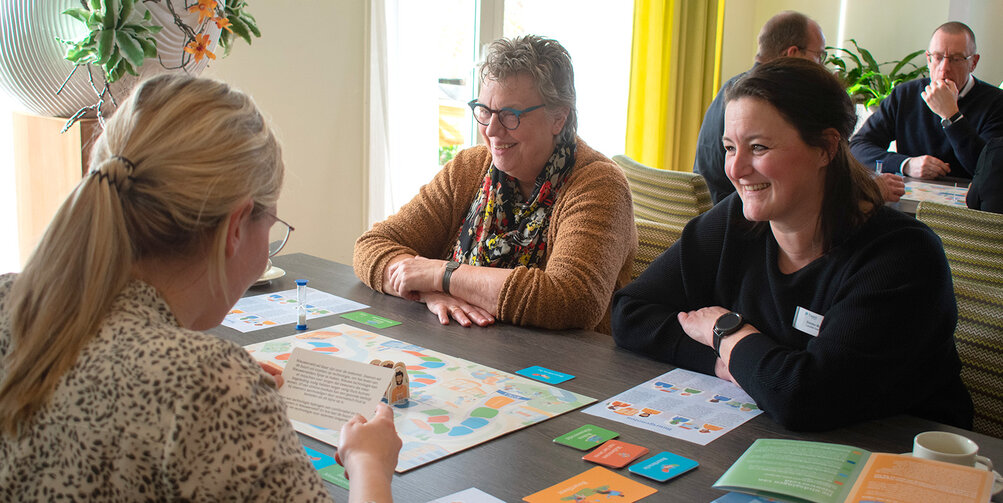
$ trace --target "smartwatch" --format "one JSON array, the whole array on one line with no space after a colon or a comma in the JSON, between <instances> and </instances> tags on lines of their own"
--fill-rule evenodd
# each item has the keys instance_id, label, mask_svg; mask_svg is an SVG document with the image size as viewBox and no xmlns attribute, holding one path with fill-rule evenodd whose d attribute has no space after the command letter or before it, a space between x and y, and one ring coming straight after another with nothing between
<instances>
[{"instance_id":1,"label":"smartwatch","mask_svg":"<svg viewBox=\"0 0 1003 503\"><path fill-rule=\"evenodd\" d=\"M460 263L456 261L447 261L445 269L442 279L442 291L447 294L451 294L449 288L451 276L454 271L460 267Z\"/></svg>"},{"instance_id":2,"label":"smartwatch","mask_svg":"<svg viewBox=\"0 0 1003 503\"><path fill-rule=\"evenodd\" d=\"M720 355L719 351L721 344L723 338L733 334L739 330L745 323L743 317L739 314L735 312L730 312L720 316L716 321L713 330L713 348L716 354Z\"/></svg>"},{"instance_id":3,"label":"smartwatch","mask_svg":"<svg viewBox=\"0 0 1003 503\"><path fill-rule=\"evenodd\" d=\"M950 126L960 120L964 116L960 110L948 119L942 119L941 124L942 128L946 128Z\"/></svg>"}]
</instances>

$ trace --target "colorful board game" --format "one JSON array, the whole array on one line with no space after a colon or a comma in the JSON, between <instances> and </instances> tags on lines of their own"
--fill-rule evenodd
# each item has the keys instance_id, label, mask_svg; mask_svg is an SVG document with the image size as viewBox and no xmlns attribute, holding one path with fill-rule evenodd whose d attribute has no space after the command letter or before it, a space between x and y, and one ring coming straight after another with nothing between
<instances>
[{"instance_id":1,"label":"colorful board game","mask_svg":"<svg viewBox=\"0 0 1003 503\"><path fill-rule=\"evenodd\" d=\"M396 471L403 472L511 432L593 403L595 399L563 390L553 386L440 353L343 324L247 346L247 350L259 361L269 361L283 367L294 347L301 347L361 362L369 362L375 359L405 362L411 384L411 396L407 402L394 407L396 428L403 441ZM339 432L293 421L297 431L332 445L337 445Z\"/></svg>"},{"instance_id":2,"label":"colorful board game","mask_svg":"<svg viewBox=\"0 0 1003 503\"><path fill-rule=\"evenodd\" d=\"M969 187L948 186L912 180L905 181L905 194L900 198L920 202L925 201L934 202L942 204L966 207L966 198Z\"/></svg>"}]
</instances>

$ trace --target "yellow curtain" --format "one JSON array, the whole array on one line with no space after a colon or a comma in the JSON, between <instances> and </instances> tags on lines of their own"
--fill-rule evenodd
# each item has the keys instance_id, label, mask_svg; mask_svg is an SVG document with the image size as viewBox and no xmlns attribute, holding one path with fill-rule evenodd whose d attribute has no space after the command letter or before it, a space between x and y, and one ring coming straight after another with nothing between
<instances>
[{"instance_id":1,"label":"yellow curtain","mask_svg":"<svg viewBox=\"0 0 1003 503\"><path fill-rule=\"evenodd\" d=\"M696 148L696 142L703 115L721 85L720 64L723 33L724 0L635 0L632 52L625 154L644 164L663 169L691 172Z\"/></svg>"}]
</instances>

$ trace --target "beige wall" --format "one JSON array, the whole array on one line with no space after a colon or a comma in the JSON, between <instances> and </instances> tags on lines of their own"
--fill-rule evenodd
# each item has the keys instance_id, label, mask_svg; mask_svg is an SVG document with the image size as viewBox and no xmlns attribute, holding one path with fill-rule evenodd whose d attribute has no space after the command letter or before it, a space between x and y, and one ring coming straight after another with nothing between
<instances>
[{"instance_id":1,"label":"beige wall","mask_svg":"<svg viewBox=\"0 0 1003 503\"><path fill-rule=\"evenodd\" d=\"M279 215L296 228L284 252L302 252L350 264L354 240L363 232L366 184L366 43L368 35L367 2L359 0L298 0L294 2L267 1L250 3L249 10L257 19L262 36L250 46L239 40L228 58L218 60L203 75L223 80L252 95L273 125L282 143L286 170L285 184L279 203Z\"/></svg>"},{"instance_id":2,"label":"beige wall","mask_svg":"<svg viewBox=\"0 0 1003 503\"><path fill-rule=\"evenodd\" d=\"M980 51L983 55L975 75L998 86L1003 79L1003 49L1003 36L996 25L1003 16L1003 3L998 0L888 0L806 0L726 0L724 46L722 61L722 80L751 68L756 49L756 37L761 26L772 16L778 12L789 9L803 12L819 22L830 46L853 47L847 39L854 38L862 46L871 51L878 61L897 60L914 51L926 48L932 31L947 20L957 20L967 23L976 34ZM845 31L843 40L838 40L841 2L846 4ZM912 61L918 64L925 64L925 59L918 57Z\"/></svg>"}]
</instances>

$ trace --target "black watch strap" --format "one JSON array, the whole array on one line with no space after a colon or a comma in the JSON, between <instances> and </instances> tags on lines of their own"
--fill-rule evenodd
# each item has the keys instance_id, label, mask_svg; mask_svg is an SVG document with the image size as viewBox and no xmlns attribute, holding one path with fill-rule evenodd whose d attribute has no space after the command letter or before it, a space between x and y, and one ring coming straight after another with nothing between
<instances>
[{"instance_id":1,"label":"black watch strap","mask_svg":"<svg viewBox=\"0 0 1003 503\"><path fill-rule=\"evenodd\" d=\"M964 116L960 110L948 119L943 119L941 122L943 129L955 123L960 120Z\"/></svg>"},{"instance_id":2,"label":"black watch strap","mask_svg":"<svg viewBox=\"0 0 1003 503\"><path fill-rule=\"evenodd\" d=\"M442 289L445 294L450 294L450 282L451 276L454 271L460 267L460 263L453 261L448 261L445 268L442 279Z\"/></svg>"}]
</instances>

